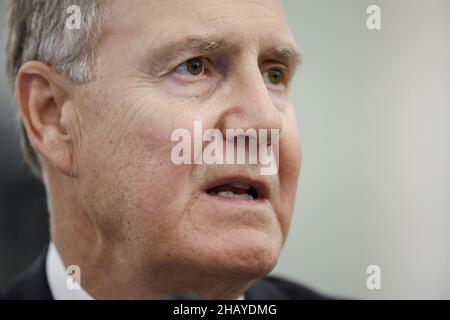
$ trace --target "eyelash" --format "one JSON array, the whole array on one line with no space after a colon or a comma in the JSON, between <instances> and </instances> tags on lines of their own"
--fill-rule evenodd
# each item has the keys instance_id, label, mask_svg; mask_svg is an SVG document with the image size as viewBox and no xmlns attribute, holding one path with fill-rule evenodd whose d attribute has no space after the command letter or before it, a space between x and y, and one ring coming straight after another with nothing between
<instances>
[{"instance_id":1,"label":"eyelash","mask_svg":"<svg viewBox=\"0 0 450 320\"><path fill-rule=\"evenodd\" d=\"M183 81L190 83L195 83L205 78L203 77L210 75L211 71L211 68L210 63L207 58L201 57L195 57L186 60L180 64L175 67L172 71L173 73L177 74L179 78ZM195 60L193 59L198 59L201 61L202 65L202 71L201 75L190 75L186 70L187 66L184 67L185 73L180 72L179 68L180 70L184 64L185 65L191 60Z\"/></svg>"},{"instance_id":2,"label":"eyelash","mask_svg":"<svg viewBox=\"0 0 450 320\"><path fill-rule=\"evenodd\" d=\"M266 66L268 67L262 68L261 74L264 76L264 72L265 73L271 70L277 70L281 72L282 76L282 85L286 88L290 80L290 73L286 66L276 62L268 62L270 63L266 63ZM279 87L277 85L273 85L271 86L275 86Z\"/></svg>"}]
</instances>

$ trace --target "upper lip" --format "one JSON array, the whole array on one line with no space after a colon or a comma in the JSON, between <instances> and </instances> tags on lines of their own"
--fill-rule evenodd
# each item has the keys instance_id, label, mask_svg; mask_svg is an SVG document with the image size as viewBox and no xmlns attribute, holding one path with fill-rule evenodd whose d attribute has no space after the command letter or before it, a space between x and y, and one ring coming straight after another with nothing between
<instances>
[{"instance_id":1,"label":"upper lip","mask_svg":"<svg viewBox=\"0 0 450 320\"><path fill-rule=\"evenodd\" d=\"M263 179L252 177L245 175L225 175L209 180L203 185L202 189L206 192L211 189L222 185L229 184L236 182L241 182L250 185L257 193L257 198L262 199L269 198L270 193L270 189L268 184Z\"/></svg>"}]
</instances>

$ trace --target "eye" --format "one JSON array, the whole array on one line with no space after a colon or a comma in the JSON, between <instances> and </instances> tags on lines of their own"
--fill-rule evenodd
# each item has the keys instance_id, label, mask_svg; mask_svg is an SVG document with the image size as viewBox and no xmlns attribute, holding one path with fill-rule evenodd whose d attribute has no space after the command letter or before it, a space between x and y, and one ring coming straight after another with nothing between
<instances>
[{"instance_id":1,"label":"eye","mask_svg":"<svg viewBox=\"0 0 450 320\"><path fill-rule=\"evenodd\" d=\"M273 68L269 69L263 73L263 77L267 84L276 85L284 84L285 80L284 71L279 68Z\"/></svg>"},{"instance_id":2,"label":"eye","mask_svg":"<svg viewBox=\"0 0 450 320\"><path fill-rule=\"evenodd\" d=\"M182 74L193 76L198 76L203 74L204 72L204 65L203 61L199 58L192 58L183 63L179 65L175 68L175 71Z\"/></svg>"}]
</instances>

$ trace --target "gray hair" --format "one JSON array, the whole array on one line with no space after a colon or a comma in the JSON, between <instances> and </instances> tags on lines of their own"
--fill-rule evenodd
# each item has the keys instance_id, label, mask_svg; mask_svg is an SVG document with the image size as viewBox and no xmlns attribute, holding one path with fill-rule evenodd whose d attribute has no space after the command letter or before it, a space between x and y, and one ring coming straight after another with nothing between
<instances>
[{"instance_id":1,"label":"gray hair","mask_svg":"<svg viewBox=\"0 0 450 320\"><path fill-rule=\"evenodd\" d=\"M99 0L9 0L7 6L6 61L7 73L13 89L16 76L21 66L28 61L36 60L53 67L73 81L79 83L86 83L94 79L94 71L97 58L96 45L101 36L103 22L105 15L104 4ZM21 128L21 142L22 150L26 160L35 174L41 178L41 169L38 157L35 151L31 146L22 123ZM72 5L76 5L81 9L80 29L70 29L66 27L66 21L70 16L66 10Z\"/></svg>"}]
</instances>

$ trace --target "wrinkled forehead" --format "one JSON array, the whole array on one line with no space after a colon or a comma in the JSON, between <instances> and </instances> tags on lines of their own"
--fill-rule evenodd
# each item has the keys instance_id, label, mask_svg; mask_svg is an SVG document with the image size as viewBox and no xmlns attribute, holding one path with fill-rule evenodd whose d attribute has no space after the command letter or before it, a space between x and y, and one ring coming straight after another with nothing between
<instances>
[{"instance_id":1,"label":"wrinkled forehead","mask_svg":"<svg viewBox=\"0 0 450 320\"><path fill-rule=\"evenodd\" d=\"M278 43L295 48L295 43L287 25L281 4L276 0L253 0L249 1L239 0L142 0L120 1L116 0L111 3L109 22L105 28L104 36L111 41L126 45L132 42L139 43L142 49L150 47L158 47L167 42L173 43L183 40L187 37L223 39L238 46L258 46L267 43Z\"/></svg>"}]
</instances>

